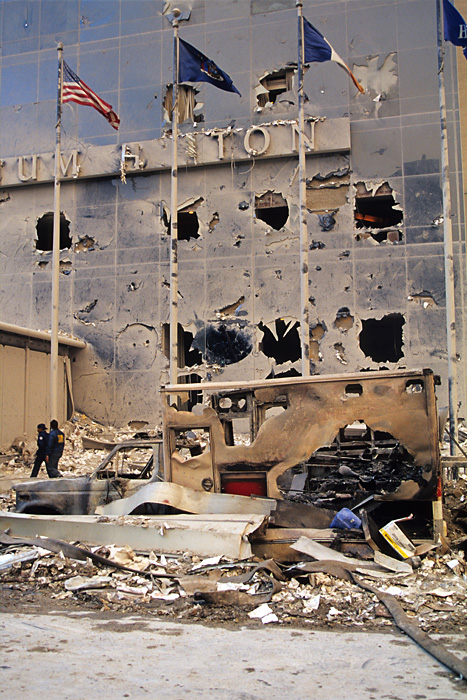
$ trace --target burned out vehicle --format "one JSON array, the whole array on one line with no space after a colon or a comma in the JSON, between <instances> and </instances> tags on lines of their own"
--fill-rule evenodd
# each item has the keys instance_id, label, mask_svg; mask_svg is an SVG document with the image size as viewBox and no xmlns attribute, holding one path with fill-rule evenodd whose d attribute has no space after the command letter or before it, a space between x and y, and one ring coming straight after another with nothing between
<instances>
[{"instance_id":1,"label":"burned out vehicle","mask_svg":"<svg viewBox=\"0 0 467 700\"><path fill-rule=\"evenodd\" d=\"M159 469L161 446L161 439L153 440L130 440L116 445L99 466L90 476L28 481L13 487L16 492L16 512L22 513L60 515L93 514L99 506L130 496L148 482L160 480Z\"/></svg>"},{"instance_id":2,"label":"burned out vehicle","mask_svg":"<svg viewBox=\"0 0 467 700\"><path fill-rule=\"evenodd\" d=\"M284 378L236 384L208 383L163 387L164 479L193 489L294 500L327 509L356 508L362 503L378 524L413 514L407 530L415 537L430 537L442 531L441 482L438 417L435 393L436 378L431 370L361 372L357 374ZM177 447L179 437L195 434L200 437L198 454Z\"/></svg>"},{"instance_id":3,"label":"burned out vehicle","mask_svg":"<svg viewBox=\"0 0 467 700\"><path fill-rule=\"evenodd\" d=\"M99 506L130 496L151 480L158 479L197 491L289 500L336 512L344 507L356 510L362 503L377 525L413 514L407 533L418 538L432 537L442 531L441 482L438 417L435 393L436 379L431 370L398 370L343 375L285 378L239 383L221 383L179 384L162 388L163 422L162 458L160 472L148 464L130 473L124 461L121 466L113 463L125 446L119 445L90 477L26 483L16 486L18 512L93 513Z\"/></svg>"}]
</instances>

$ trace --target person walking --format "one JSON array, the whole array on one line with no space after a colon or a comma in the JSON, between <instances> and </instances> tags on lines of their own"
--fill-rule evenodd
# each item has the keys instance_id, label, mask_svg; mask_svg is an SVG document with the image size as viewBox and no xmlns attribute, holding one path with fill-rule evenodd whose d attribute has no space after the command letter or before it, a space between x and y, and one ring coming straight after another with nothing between
<instances>
[{"instance_id":1,"label":"person walking","mask_svg":"<svg viewBox=\"0 0 467 700\"><path fill-rule=\"evenodd\" d=\"M58 469L58 463L63 453L65 441L65 436L63 432L58 429L58 422L55 420L51 420L50 425L50 430L46 454L46 465L49 478L56 478L62 476Z\"/></svg>"},{"instance_id":2,"label":"person walking","mask_svg":"<svg viewBox=\"0 0 467 700\"><path fill-rule=\"evenodd\" d=\"M49 434L44 423L37 424L37 430L38 434L37 439L37 449L34 463L30 478L38 477L37 476L43 462L47 465L46 459L46 455L48 443Z\"/></svg>"}]
</instances>

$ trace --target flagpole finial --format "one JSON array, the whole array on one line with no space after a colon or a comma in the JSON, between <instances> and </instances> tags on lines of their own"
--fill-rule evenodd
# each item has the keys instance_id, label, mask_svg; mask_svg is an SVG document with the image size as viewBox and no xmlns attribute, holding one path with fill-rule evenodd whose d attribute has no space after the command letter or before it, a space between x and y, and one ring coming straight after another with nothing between
<instances>
[{"instance_id":1,"label":"flagpole finial","mask_svg":"<svg viewBox=\"0 0 467 700\"><path fill-rule=\"evenodd\" d=\"M64 47L62 42L58 42L57 46L57 50L62 51Z\"/></svg>"},{"instance_id":2,"label":"flagpole finial","mask_svg":"<svg viewBox=\"0 0 467 700\"><path fill-rule=\"evenodd\" d=\"M181 10L175 7L172 11L171 18L171 22L173 27L176 28L179 26L179 20L182 14Z\"/></svg>"}]
</instances>

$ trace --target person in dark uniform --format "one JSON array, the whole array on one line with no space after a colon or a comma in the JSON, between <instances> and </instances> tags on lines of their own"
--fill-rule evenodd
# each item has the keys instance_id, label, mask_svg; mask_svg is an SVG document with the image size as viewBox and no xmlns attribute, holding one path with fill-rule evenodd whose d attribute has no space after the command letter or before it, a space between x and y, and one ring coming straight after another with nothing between
<instances>
[{"instance_id":1,"label":"person in dark uniform","mask_svg":"<svg viewBox=\"0 0 467 700\"><path fill-rule=\"evenodd\" d=\"M35 457L34 465L30 477L32 478L36 477L39 471L42 463L48 464L46 462L46 455L48 443L49 434L47 432L45 423L40 423L37 427L38 436L37 439L37 449Z\"/></svg>"},{"instance_id":2,"label":"person in dark uniform","mask_svg":"<svg viewBox=\"0 0 467 700\"><path fill-rule=\"evenodd\" d=\"M58 463L63 453L65 441L65 436L63 432L58 429L58 422L55 420L51 420L50 425L50 430L46 454L46 465L49 478L56 478L62 476L58 469Z\"/></svg>"}]
</instances>

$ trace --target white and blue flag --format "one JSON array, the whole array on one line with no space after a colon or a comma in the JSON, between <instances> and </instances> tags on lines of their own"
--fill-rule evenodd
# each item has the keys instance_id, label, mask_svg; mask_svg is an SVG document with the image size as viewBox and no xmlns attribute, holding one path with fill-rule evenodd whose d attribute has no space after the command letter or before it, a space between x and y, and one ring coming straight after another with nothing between
<instances>
[{"instance_id":1,"label":"white and blue flag","mask_svg":"<svg viewBox=\"0 0 467 700\"><path fill-rule=\"evenodd\" d=\"M359 91L363 94L364 90L352 72L325 38L310 22L303 18L304 32L304 63L334 61L346 71Z\"/></svg>"}]
</instances>

